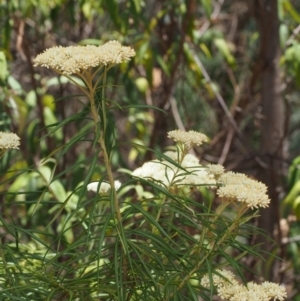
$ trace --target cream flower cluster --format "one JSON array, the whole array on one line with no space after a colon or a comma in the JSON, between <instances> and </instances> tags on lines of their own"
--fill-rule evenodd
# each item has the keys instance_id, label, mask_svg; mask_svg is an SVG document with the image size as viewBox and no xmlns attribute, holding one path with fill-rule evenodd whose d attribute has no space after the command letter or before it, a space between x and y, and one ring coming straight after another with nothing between
<instances>
[{"instance_id":1,"label":"cream flower cluster","mask_svg":"<svg viewBox=\"0 0 300 301\"><path fill-rule=\"evenodd\" d=\"M251 179L245 175L240 173L230 172L222 174L219 180L223 184L217 191L218 196L225 199L229 201L236 201L245 203L250 209L261 207L268 207L270 200L267 194L267 186L264 184L255 180Z\"/></svg>"},{"instance_id":2,"label":"cream flower cluster","mask_svg":"<svg viewBox=\"0 0 300 301\"><path fill-rule=\"evenodd\" d=\"M0 149L18 149L20 144L20 139L17 135L13 133L9 133L3 132L0 131Z\"/></svg>"},{"instance_id":3,"label":"cream flower cluster","mask_svg":"<svg viewBox=\"0 0 300 301\"><path fill-rule=\"evenodd\" d=\"M224 277L222 277L216 274L212 275L213 284L217 289L217 293L223 300L234 301L266 301L273 300L284 301L287 295L285 288L278 285L278 284L265 281L260 285L249 281L246 288L246 286L239 284L232 272L225 270L220 270L220 269L216 271ZM201 284L203 287L210 288L211 286L210 280L208 275L205 275L201 280Z\"/></svg>"},{"instance_id":4,"label":"cream flower cluster","mask_svg":"<svg viewBox=\"0 0 300 301\"><path fill-rule=\"evenodd\" d=\"M182 144L183 144L188 148L186 149L190 149L193 147L197 145L198 146L202 145L204 142L208 142L208 137L204 134L194 131L189 131L187 132L179 130L175 130L168 132L168 137L172 139L176 142Z\"/></svg>"},{"instance_id":5,"label":"cream flower cluster","mask_svg":"<svg viewBox=\"0 0 300 301\"><path fill-rule=\"evenodd\" d=\"M206 165L207 170L210 174L214 175L217 180L219 178L224 174L225 170L223 166L219 164L210 164Z\"/></svg>"},{"instance_id":6,"label":"cream flower cluster","mask_svg":"<svg viewBox=\"0 0 300 301\"><path fill-rule=\"evenodd\" d=\"M218 196L229 202L240 202L246 204L247 207L252 209L260 207L264 208L269 206L270 200L267 194L267 185L252 179L241 173L229 172L225 173L224 166L217 164L209 164L205 166L200 165L198 158L188 153L180 164L182 169L176 166L167 160L154 160L146 163L141 167L133 171L132 175L136 177L143 178L157 182L167 187L172 186L190 185L218 186L217 193ZM204 134L193 131L186 132L178 130L168 132L168 137L172 139L179 144L183 144L187 149L180 149L184 153L189 149L196 145L200 145L209 140ZM164 154L177 163L179 163L179 152L168 152Z\"/></svg>"},{"instance_id":7,"label":"cream flower cluster","mask_svg":"<svg viewBox=\"0 0 300 301\"><path fill-rule=\"evenodd\" d=\"M85 46L75 46L63 47L61 46L49 48L37 56L34 60L34 66L42 66L47 68L51 68L60 73L66 75L80 73L85 70L102 65L106 66L110 66L130 60L135 55L135 51L130 47L123 46L117 41L110 41L100 46L89 45Z\"/></svg>"},{"instance_id":8,"label":"cream flower cluster","mask_svg":"<svg viewBox=\"0 0 300 301\"><path fill-rule=\"evenodd\" d=\"M132 176L146 179L151 180L168 187L170 186L195 185L216 185L216 181L215 181L213 176L209 174L205 168L199 164L199 160L195 156L191 154L187 154L183 159L181 163L181 169L168 161L163 159L162 161L156 160L150 161L143 164L143 166L138 168L132 172ZM177 163L178 163L178 152L169 151L164 154Z\"/></svg>"},{"instance_id":9,"label":"cream flower cluster","mask_svg":"<svg viewBox=\"0 0 300 301\"><path fill-rule=\"evenodd\" d=\"M102 194L108 193L110 191L111 187L109 183L105 182L101 182L99 189L99 193ZM88 191L92 191L97 193L98 191L99 182L92 182L87 185L87 189ZM117 180L114 183L115 189L118 190L121 186L121 182Z\"/></svg>"}]
</instances>

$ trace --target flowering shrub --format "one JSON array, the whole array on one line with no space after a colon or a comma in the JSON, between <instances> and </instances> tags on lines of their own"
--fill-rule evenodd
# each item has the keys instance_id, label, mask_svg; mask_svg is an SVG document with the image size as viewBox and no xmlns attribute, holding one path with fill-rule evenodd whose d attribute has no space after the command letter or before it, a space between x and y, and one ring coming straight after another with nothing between
<instances>
[{"instance_id":1,"label":"flowering shrub","mask_svg":"<svg viewBox=\"0 0 300 301\"><path fill-rule=\"evenodd\" d=\"M79 88L89 100L89 106L93 120L95 143L98 147L85 179L74 191L64 191L63 186L53 176L45 164L55 158L47 158L40 162L37 176L47 179L46 192L41 198L52 195L56 201L49 211L50 217L44 230L30 236L30 241L25 245L29 230L19 237L20 245L15 252L9 245L3 250L12 256L2 261L0 283L9 288L2 291L6 300L14 294L35 300L199 300L199 296L209 301L215 293L224 300L284 300L286 293L284 288L272 283L255 284L251 282L246 285L238 282L232 272L242 275L243 269L242 258L248 254L256 255L257 251L248 246L248 239L253 229L246 223L257 214L256 209L267 207L270 202L265 185L242 174L224 171L223 166L210 164L204 166L190 151L209 140L206 135L194 131L184 132L177 129L166 134L176 143L176 150L165 152L159 159L147 162L135 170L126 172L131 176L120 183L116 178L111 161L115 142L109 130L107 115L108 101L105 96L106 76L109 69L115 65L130 60L135 54L134 50L112 41L98 47L91 46L54 47L37 56L34 61L35 65L50 68L65 76ZM92 180L95 168L99 161L99 153L106 172L98 181ZM51 232L51 226L55 220L59 224L57 228L58 236ZM33 217L41 207L38 203L32 211ZM101 89L101 98L95 96ZM89 192L94 192L95 197L89 196ZM81 82L76 81L71 75L77 77Z\"/></svg>"}]
</instances>

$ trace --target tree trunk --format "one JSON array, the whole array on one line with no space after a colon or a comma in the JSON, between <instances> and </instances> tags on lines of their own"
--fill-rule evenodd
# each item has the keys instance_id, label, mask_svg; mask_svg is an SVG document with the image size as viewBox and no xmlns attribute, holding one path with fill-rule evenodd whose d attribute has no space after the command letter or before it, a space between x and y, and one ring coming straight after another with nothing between
<instances>
[{"instance_id":1,"label":"tree trunk","mask_svg":"<svg viewBox=\"0 0 300 301\"><path fill-rule=\"evenodd\" d=\"M260 167L259 174L260 180L267 185L271 202L269 208L260 211L261 216L259 219L259 227L265 230L269 236L273 238L280 246L280 229L279 224L280 220L279 195L278 195L282 173L283 144L284 136L285 119L283 99L281 95L281 82L279 66L280 51L279 34L279 29L278 8L276 0L253 0L253 11L259 29L260 37L260 47L259 58L253 76L257 82L261 83L260 97L263 117L261 123L262 138L261 143L261 160L264 164ZM272 244L265 239L261 238L259 242L263 243L261 248L268 252L272 251ZM265 276L271 280L275 280L272 275L279 275L270 270L264 269L267 272ZM277 234L275 236L275 229Z\"/></svg>"}]
</instances>

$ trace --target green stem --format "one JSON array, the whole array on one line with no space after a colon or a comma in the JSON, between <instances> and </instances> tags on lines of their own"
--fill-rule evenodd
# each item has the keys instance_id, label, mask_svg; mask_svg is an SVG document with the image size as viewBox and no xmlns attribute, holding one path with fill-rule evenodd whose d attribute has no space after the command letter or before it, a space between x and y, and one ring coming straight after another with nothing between
<instances>
[{"instance_id":1,"label":"green stem","mask_svg":"<svg viewBox=\"0 0 300 301\"><path fill-rule=\"evenodd\" d=\"M102 116L103 120L102 121L103 126L103 130L104 138L106 135L106 127L107 123L106 114L106 101L105 103L106 90L107 72L107 68L105 67L103 74L103 82L101 102L102 102Z\"/></svg>"},{"instance_id":2,"label":"green stem","mask_svg":"<svg viewBox=\"0 0 300 301\"><path fill-rule=\"evenodd\" d=\"M99 143L103 153L104 162L108 178L112 193L113 193L111 201L111 207L113 211L113 215L117 220L117 231L125 253L127 253L127 248L124 230L122 224L122 219L117 194L115 189L113 173L112 172L109 155L107 149L105 142L107 121L106 116L105 90L106 81L106 67L104 71L102 93L101 108L102 112L101 113L102 120L99 115L95 102L94 96L96 87L90 82L86 82L90 92L89 97L91 107L91 111L95 125L96 134L99 129L100 121L102 121L102 126L100 129L100 134L98 139L98 143Z\"/></svg>"},{"instance_id":3,"label":"green stem","mask_svg":"<svg viewBox=\"0 0 300 301\"><path fill-rule=\"evenodd\" d=\"M184 146L179 145L179 149L178 153L180 157L178 159L178 164L181 165L184 158L188 152L188 150L185 150ZM162 203L156 217L156 223L159 220L161 215L163 206L167 198L165 194L162 200ZM172 187L173 183L176 178L177 175L180 170L181 169L177 168L171 181L170 182L169 187L168 185L167 189L169 192Z\"/></svg>"},{"instance_id":4,"label":"green stem","mask_svg":"<svg viewBox=\"0 0 300 301\"><path fill-rule=\"evenodd\" d=\"M6 150L4 149L0 149L0 160L4 155Z\"/></svg>"}]
</instances>

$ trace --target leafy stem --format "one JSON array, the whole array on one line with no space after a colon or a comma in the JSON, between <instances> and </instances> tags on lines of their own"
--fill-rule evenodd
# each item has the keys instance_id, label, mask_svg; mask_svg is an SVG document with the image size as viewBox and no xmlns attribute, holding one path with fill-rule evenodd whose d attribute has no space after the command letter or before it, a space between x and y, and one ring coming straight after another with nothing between
<instances>
[{"instance_id":1,"label":"leafy stem","mask_svg":"<svg viewBox=\"0 0 300 301\"><path fill-rule=\"evenodd\" d=\"M125 253L127 253L127 248L125 236L124 231L122 224L122 219L117 194L114 183L114 179L111 167L110 157L107 148L105 141L107 125L106 112L106 104L105 100L107 73L108 68L106 66L101 76L103 84L102 88L101 107L100 105L101 112L98 113L98 110L95 101L95 93L99 80L97 80L96 84L93 84L93 76L85 77L85 81L88 89L89 94L88 94L92 116L95 124L95 134L100 130L100 134L97 141L101 148L103 155L104 162L111 190L112 195L111 200L111 208L113 212L113 217L117 219L117 230Z\"/></svg>"}]
</instances>

